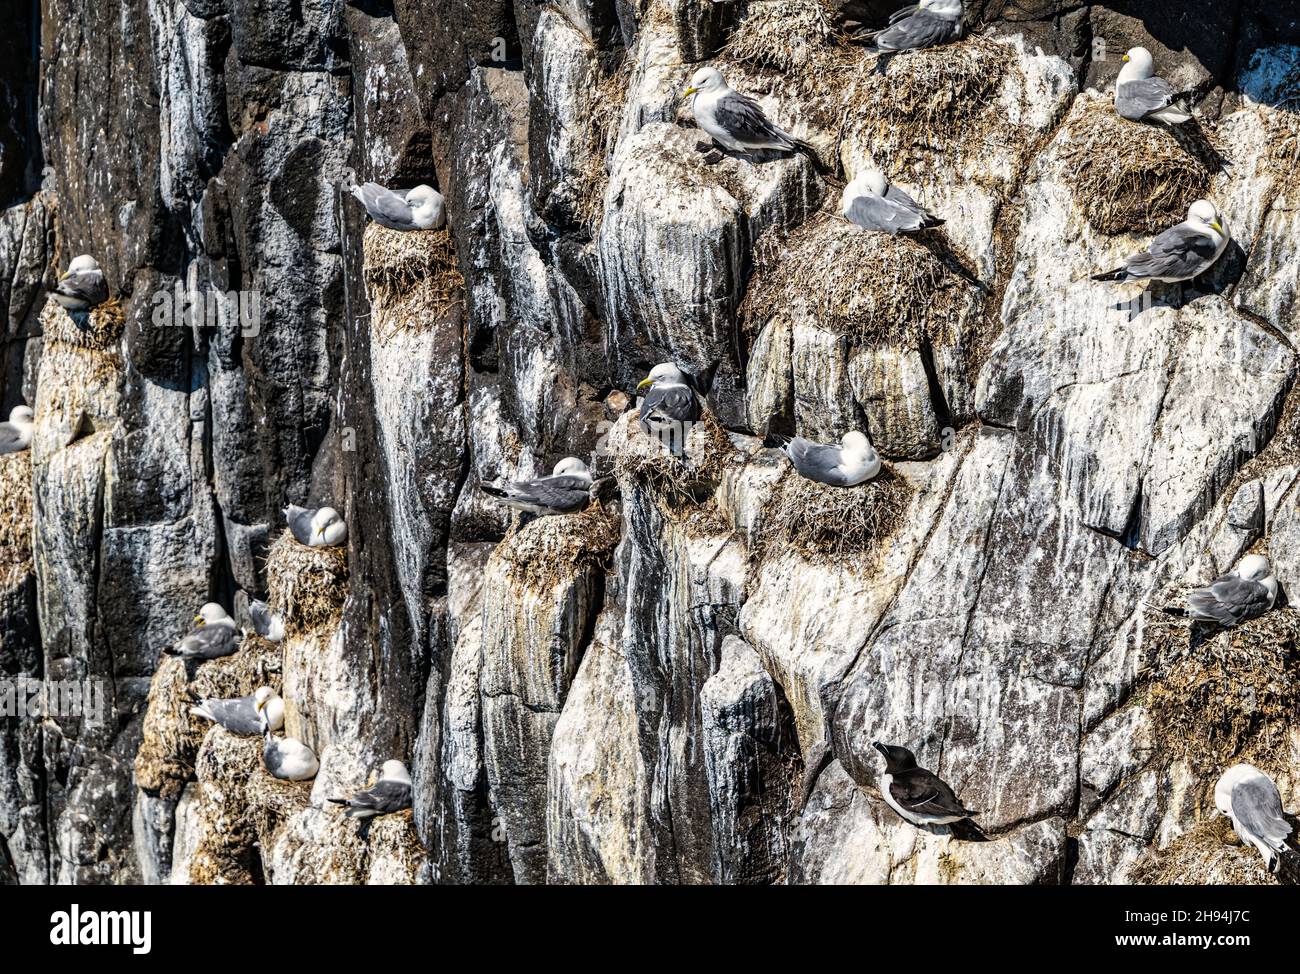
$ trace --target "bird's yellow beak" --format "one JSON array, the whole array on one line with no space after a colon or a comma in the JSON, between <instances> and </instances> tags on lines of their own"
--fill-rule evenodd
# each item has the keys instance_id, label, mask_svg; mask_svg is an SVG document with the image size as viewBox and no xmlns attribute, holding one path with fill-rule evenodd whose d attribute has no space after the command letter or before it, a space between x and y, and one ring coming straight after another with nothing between
<instances>
[{"instance_id":1,"label":"bird's yellow beak","mask_svg":"<svg viewBox=\"0 0 1300 974\"><path fill-rule=\"evenodd\" d=\"M65 272L60 275L59 279L60 281L64 280L69 276L69 272Z\"/></svg>"},{"instance_id":2,"label":"bird's yellow beak","mask_svg":"<svg viewBox=\"0 0 1300 974\"><path fill-rule=\"evenodd\" d=\"M205 620L202 616L196 615L193 621L196 626L202 626L206 624Z\"/></svg>"},{"instance_id":3,"label":"bird's yellow beak","mask_svg":"<svg viewBox=\"0 0 1300 974\"><path fill-rule=\"evenodd\" d=\"M318 527L314 531L314 536L319 537L323 535L323 528Z\"/></svg>"},{"instance_id":4,"label":"bird's yellow beak","mask_svg":"<svg viewBox=\"0 0 1300 974\"><path fill-rule=\"evenodd\" d=\"M1218 220L1210 222L1209 226L1218 232L1222 234L1225 232L1219 221Z\"/></svg>"},{"instance_id":5,"label":"bird's yellow beak","mask_svg":"<svg viewBox=\"0 0 1300 974\"><path fill-rule=\"evenodd\" d=\"M700 90L694 86L690 86L685 89L682 95L683 99L692 95L698 92Z\"/></svg>"},{"instance_id":6,"label":"bird's yellow beak","mask_svg":"<svg viewBox=\"0 0 1300 974\"><path fill-rule=\"evenodd\" d=\"M639 393L649 388L654 384L654 380L648 377L644 379L637 385L636 390Z\"/></svg>"},{"instance_id":7,"label":"bird's yellow beak","mask_svg":"<svg viewBox=\"0 0 1300 974\"><path fill-rule=\"evenodd\" d=\"M1128 54L1125 54L1122 59L1123 62L1126 63L1130 62L1131 58Z\"/></svg>"},{"instance_id":8,"label":"bird's yellow beak","mask_svg":"<svg viewBox=\"0 0 1300 974\"><path fill-rule=\"evenodd\" d=\"M264 709L265 701L257 701L255 704L256 711L260 713Z\"/></svg>"}]
</instances>

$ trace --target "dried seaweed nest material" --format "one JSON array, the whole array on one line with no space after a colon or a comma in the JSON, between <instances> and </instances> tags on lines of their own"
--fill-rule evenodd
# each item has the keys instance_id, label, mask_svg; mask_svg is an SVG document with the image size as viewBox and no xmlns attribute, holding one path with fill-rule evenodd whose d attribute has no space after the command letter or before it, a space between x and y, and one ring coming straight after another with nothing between
<instances>
[{"instance_id":1,"label":"dried seaweed nest material","mask_svg":"<svg viewBox=\"0 0 1300 974\"><path fill-rule=\"evenodd\" d=\"M796 71L828 57L837 37L828 5L822 0L765 0L757 3L749 3L743 20L732 33L726 48L727 57L735 61L784 72Z\"/></svg>"},{"instance_id":2,"label":"dried seaweed nest material","mask_svg":"<svg viewBox=\"0 0 1300 974\"><path fill-rule=\"evenodd\" d=\"M8 590L18 584L32 571L32 472L30 451L23 451L0 456L0 588Z\"/></svg>"},{"instance_id":3,"label":"dried seaweed nest material","mask_svg":"<svg viewBox=\"0 0 1300 974\"><path fill-rule=\"evenodd\" d=\"M365 230L363 238L363 258L364 276L374 313L391 319L399 307L398 320L389 324L408 328L435 321L459 300L463 290L463 278L458 268L454 240L448 227L436 230L396 231L370 221Z\"/></svg>"},{"instance_id":4,"label":"dried seaweed nest material","mask_svg":"<svg viewBox=\"0 0 1300 974\"><path fill-rule=\"evenodd\" d=\"M633 482L653 494L664 514L673 516L710 500L725 466L736 453L730 439L715 416L706 408L700 420L692 424L685 437L684 447L675 451L661 438L642 429L635 411L618 427L624 435L610 437L614 470L619 479Z\"/></svg>"},{"instance_id":5,"label":"dried seaweed nest material","mask_svg":"<svg viewBox=\"0 0 1300 974\"><path fill-rule=\"evenodd\" d=\"M330 809L319 813L311 812L298 816L280 833L273 858L274 882L278 885L362 885L366 884L413 885L418 883L427 858L414 824L413 813L409 810L372 819L366 827L358 820L345 818L340 810Z\"/></svg>"},{"instance_id":6,"label":"dried seaweed nest material","mask_svg":"<svg viewBox=\"0 0 1300 974\"><path fill-rule=\"evenodd\" d=\"M40 316L40 322L44 339L95 351L107 352L116 350L125 326L125 310L120 300L114 296L87 313L70 313L52 299L47 301Z\"/></svg>"},{"instance_id":7,"label":"dried seaweed nest material","mask_svg":"<svg viewBox=\"0 0 1300 974\"><path fill-rule=\"evenodd\" d=\"M1147 624L1146 637L1155 643L1147 675L1146 702L1163 748L1205 772L1235 759L1264 760L1285 745L1287 730L1300 712L1300 612L1288 608L1275 610L1221 633L1203 639L1200 627L1155 619Z\"/></svg>"},{"instance_id":8,"label":"dried seaweed nest material","mask_svg":"<svg viewBox=\"0 0 1300 974\"><path fill-rule=\"evenodd\" d=\"M189 712L199 699L240 697L254 692L259 686L267 685L278 691L280 687L281 654L278 646L252 634L244 639L239 650L230 656L203 662L194 667L191 680L185 661L167 655L160 662L151 681L143 727L142 742L135 759L136 783L141 789L164 798L177 798L193 773L195 758L212 722Z\"/></svg>"},{"instance_id":9,"label":"dried seaweed nest material","mask_svg":"<svg viewBox=\"0 0 1300 974\"><path fill-rule=\"evenodd\" d=\"M588 115L586 155L580 178L581 184L577 206L579 220L595 234L604 218L604 198L609 182L608 161L615 148L622 119L622 112L631 78L634 59L625 56L618 68L598 80L590 92L590 102Z\"/></svg>"},{"instance_id":10,"label":"dried seaweed nest material","mask_svg":"<svg viewBox=\"0 0 1300 974\"><path fill-rule=\"evenodd\" d=\"M786 472L774 490L762 515L757 534L756 553L759 560L772 553L791 548L804 555L813 557L854 555L874 550L898 529L910 504L914 489L885 465L879 475L868 482L852 487L833 487L806 479L792 469Z\"/></svg>"},{"instance_id":11,"label":"dried seaweed nest material","mask_svg":"<svg viewBox=\"0 0 1300 974\"><path fill-rule=\"evenodd\" d=\"M822 327L868 346L918 348L927 341L940 345L951 343L969 299L966 285L925 245L908 237L868 232L840 218L829 217L804 223L787 238L768 234L756 249L754 271L741 311L745 330L753 335L781 312L792 312L796 317L811 317Z\"/></svg>"},{"instance_id":12,"label":"dried seaweed nest material","mask_svg":"<svg viewBox=\"0 0 1300 974\"><path fill-rule=\"evenodd\" d=\"M1129 878L1133 883L1143 885L1255 885L1275 883L1258 851L1236 840L1230 820L1221 816L1215 816L1200 823L1192 830L1176 839L1167 848L1149 851L1131 869Z\"/></svg>"},{"instance_id":13,"label":"dried seaweed nest material","mask_svg":"<svg viewBox=\"0 0 1300 974\"><path fill-rule=\"evenodd\" d=\"M334 624L338 621L347 594L348 578L347 552L345 547L310 547L299 543L286 528L268 552L266 566L270 603L276 611L282 613L287 631L293 634L301 634Z\"/></svg>"},{"instance_id":14,"label":"dried seaweed nest material","mask_svg":"<svg viewBox=\"0 0 1300 974\"><path fill-rule=\"evenodd\" d=\"M1184 219L1189 206L1207 193L1211 177L1204 164L1185 148L1171 132L1161 127L1128 121L1118 116L1109 100L1094 99L1068 120L1060 158L1078 207L1094 230L1107 235L1155 234Z\"/></svg>"},{"instance_id":15,"label":"dried seaweed nest material","mask_svg":"<svg viewBox=\"0 0 1300 974\"><path fill-rule=\"evenodd\" d=\"M574 578L590 567L603 570L621 535L621 518L594 505L579 513L539 517L502 541L492 555L505 563L507 576L511 581L542 592L548 591L557 584Z\"/></svg>"}]
</instances>

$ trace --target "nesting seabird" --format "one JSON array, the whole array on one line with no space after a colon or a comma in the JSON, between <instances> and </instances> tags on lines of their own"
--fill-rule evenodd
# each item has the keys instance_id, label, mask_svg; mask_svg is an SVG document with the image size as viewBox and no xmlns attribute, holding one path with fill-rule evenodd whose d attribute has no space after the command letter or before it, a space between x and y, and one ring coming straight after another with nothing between
<instances>
[{"instance_id":1,"label":"nesting seabird","mask_svg":"<svg viewBox=\"0 0 1300 974\"><path fill-rule=\"evenodd\" d=\"M888 745L874 741L872 746L884 756L886 765L878 783L880 793L885 802L906 820L918 826L947 825L975 816L978 812L965 808L948 785L930 771L918 767L913 753L905 747Z\"/></svg>"},{"instance_id":2,"label":"nesting seabird","mask_svg":"<svg viewBox=\"0 0 1300 974\"><path fill-rule=\"evenodd\" d=\"M206 603L193 619L196 628L164 652L186 659L210 660L231 655L239 648L239 635L236 624L223 607L215 603Z\"/></svg>"},{"instance_id":3,"label":"nesting seabird","mask_svg":"<svg viewBox=\"0 0 1300 974\"><path fill-rule=\"evenodd\" d=\"M319 770L319 761L313 749L295 738L275 738L268 721L266 705L259 705L258 709L261 719L261 727L264 738L263 756L266 769L276 778L292 781L301 781L313 778Z\"/></svg>"},{"instance_id":4,"label":"nesting seabird","mask_svg":"<svg viewBox=\"0 0 1300 974\"><path fill-rule=\"evenodd\" d=\"M890 184L881 171L870 169L858 174L842 191L841 216L865 230L885 232L892 235L921 231L942 225L945 221L935 216L904 191Z\"/></svg>"},{"instance_id":5,"label":"nesting seabird","mask_svg":"<svg viewBox=\"0 0 1300 974\"><path fill-rule=\"evenodd\" d=\"M872 479L881 471L881 460L865 435L857 431L852 431L842 436L841 445L824 445L799 437L794 437L782 449L801 476L823 484L845 487L858 485Z\"/></svg>"},{"instance_id":6,"label":"nesting seabird","mask_svg":"<svg viewBox=\"0 0 1300 974\"><path fill-rule=\"evenodd\" d=\"M1155 121L1176 125L1189 121L1192 117L1177 100L1178 94L1169 82L1154 74L1154 61L1150 52L1142 47L1135 47L1123 56L1124 65L1117 78L1114 100L1118 115L1133 121Z\"/></svg>"},{"instance_id":7,"label":"nesting seabird","mask_svg":"<svg viewBox=\"0 0 1300 974\"><path fill-rule=\"evenodd\" d=\"M372 182L357 185L354 172L348 171L342 187L362 203L371 219L385 227L400 231L439 229L445 225L446 219L444 198L438 191L427 185L421 184L409 190L391 190Z\"/></svg>"},{"instance_id":8,"label":"nesting seabird","mask_svg":"<svg viewBox=\"0 0 1300 974\"><path fill-rule=\"evenodd\" d=\"M389 760L383 764L379 779L375 785L348 798L329 798L329 802L346 807L345 815L350 818L368 819L401 811L412 807L412 780L404 763L399 760Z\"/></svg>"},{"instance_id":9,"label":"nesting seabird","mask_svg":"<svg viewBox=\"0 0 1300 974\"><path fill-rule=\"evenodd\" d=\"M71 262L51 293L55 301L68 311L81 312L90 310L108 299L107 283L101 269L94 258L89 255L80 255Z\"/></svg>"},{"instance_id":10,"label":"nesting seabird","mask_svg":"<svg viewBox=\"0 0 1300 974\"><path fill-rule=\"evenodd\" d=\"M760 151L798 152L808 155L818 170L825 170L820 158L810 144L791 135L774 124L756 101L730 88L720 72L713 67L703 67L695 73L682 96L691 98L692 113L697 125L717 143L729 151L748 154Z\"/></svg>"},{"instance_id":11,"label":"nesting seabird","mask_svg":"<svg viewBox=\"0 0 1300 974\"><path fill-rule=\"evenodd\" d=\"M962 35L964 13L962 0L921 0L917 4L902 8L891 15L889 26L883 29L858 35L855 39L868 42L875 50L887 55L938 46L958 40Z\"/></svg>"},{"instance_id":12,"label":"nesting seabird","mask_svg":"<svg viewBox=\"0 0 1300 974\"><path fill-rule=\"evenodd\" d=\"M1293 829L1285 818L1281 797L1275 782L1270 777L1252 765L1243 763L1232 767L1219 778L1214 791L1215 805L1219 812L1231 819L1235 832L1243 842L1256 848L1264 859L1270 872L1275 872L1283 857L1297 857L1297 852L1286 843Z\"/></svg>"},{"instance_id":13,"label":"nesting seabird","mask_svg":"<svg viewBox=\"0 0 1300 974\"><path fill-rule=\"evenodd\" d=\"M503 487L486 484L481 485L482 490L501 503L531 513L545 516L571 513L581 510L589 503L593 479L586 464L576 457L567 457L556 463L552 475L507 484Z\"/></svg>"},{"instance_id":14,"label":"nesting seabird","mask_svg":"<svg viewBox=\"0 0 1300 974\"><path fill-rule=\"evenodd\" d=\"M1199 200L1190 207L1185 221L1159 234L1143 252L1129 257L1121 268L1092 276L1093 280L1126 283L1148 281L1175 283L1189 281L1197 277L1214 265L1226 249L1231 236L1216 206L1210 200Z\"/></svg>"},{"instance_id":15,"label":"nesting seabird","mask_svg":"<svg viewBox=\"0 0 1300 974\"><path fill-rule=\"evenodd\" d=\"M283 618L277 613L273 612L267 603L259 600L253 600L249 605L248 609L249 617L257 635L271 642L279 642L283 640L285 633Z\"/></svg>"},{"instance_id":16,"label":"nesting seabird","mask_svg":"<svg viewBox=\"0 0 1300 974\"><path fill-rule=\"evenodd\" d=\"M284 720L284 702L271 687L261 686L252 694L236 698L205 698L196 706L191 708L191 713L213 721L232 733L244 736L256 736L263 732L263 712L271 731L282 729Z\"/></svg>"},{"instance_id":17,"label":"nesting seabird","mask_svg":"<svg viewBox=\"0 0 1300 974\"><path fill-rule=\"evenodd\" d=\"M347 539L347 525L342 517L335 509L328 507L313 509L300 507L290 504L283 510L289 528L293 536L299 543L311 547L332 547L340 545Z\"/></svg>"},{"instance_id":18,"label":"nesting seabird","mask_svg":"<svg viewBox=\"0 0 1300 974\"><path fill-rule=\"evenodd\" d=\"M19 452L29 449L32 440L34 428L34 414L32 409L24 404L11 409L8 422L0 422L0 455Z\"/></svg>"},{"instance_id":19,"label":"nesting seabird","mask_svg":"<svg viewBox=\"0 0 1300 974\"><path fill-rule=\"evenodd\" d=\"M1278 593L1278 582L1267 559L1259 555L1251 555L1242 559L1235 571L1217 578L1207 586L1195 589L1188 594L1186 614L1196 621L1214 623L1224 627L1232 627L1266 613L1274 606Z\"/></svg>"},{"instance_id":20,"label":"nesting seabird","mask_svg":"<svg viewBox=\"0 0 1300 974\"><path fill-rule=\"evenodd\" d=\"M661 363L652 368L646 377L637 385L637 393L644 395L638 404L639 423L643 430L663 438L667 436L671 450L678 455L684 451L685 441L692 425L701 419L702 408L696 391L689 377L672 363Z\"/></svg>"}]
</instances>

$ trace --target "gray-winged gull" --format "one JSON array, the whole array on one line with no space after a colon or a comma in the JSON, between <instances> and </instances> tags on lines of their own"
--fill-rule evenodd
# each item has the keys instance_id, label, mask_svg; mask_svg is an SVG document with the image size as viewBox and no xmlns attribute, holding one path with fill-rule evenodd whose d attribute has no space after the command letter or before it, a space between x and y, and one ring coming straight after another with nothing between
<instances>
[{"instance_id":1,"label":"gray-winged gull","mask_svg":"<svg viewBox=\"0 0 1300 974\"><path fill-rule=\"evenodd\" d=\"M758 151L799 152L808 156L817 169L824 171L824 166L814 147L777 127L756 101L730 88L720 72L711 66L697 70L682 97L690 97L693 116L697 125L725 149L748 154Z\"/></svg>"},{"instance_id":2,"label":"gray-winged gull","mask_svg":"<svg viewBox=\"0 0 1300 974\"><path fill-rule=\"evenodd\" d=\"M299 740L290 737L278 738L274 737L268 721L265 705L258 708L261 718L261 727L264 738L263 755L265 767L274 777L284 780L301 781L313 778L319 770L319 761L314 750Z\"/></svg>"},{"instance_id":3,"label":"gray-winged gull","mask_svg":"<svg viewBox=\"0 0 1300 974\"><path fill-rule=\"evenodd\" d=\"M344 806L346 817L367 819L400 811L412 807L412 780L404 763L399 760L389 760L384 763L378 780L374 786L356 793L350 798L329 798L330 803Z\"/></svg>"},{"instance_id":4,"label":"gray-winged gull","mask_svg":"<svg viewBox=\"0 0 1300 974\"><path fill-rule=\"evenodd\" d=\"M0 422L0 455L24 451L30 447L34 429L34 414L32 409L25 405L18 405L11 409L8 422Z\"/></svg>"},{"instance_id":5,"label":"gray-winged gull","mask_svg":"<svg viewBox=\"0 0 1300 974\"><path fill-rule=\"evenodd\" d=\"M871 744L884 758L886 765L877 785L884 801L904 819L918 826L947 825L975 816L978 812L965 808L948 785L932 772L918 767L913 753L905 747L888 745L877 741Z\"/></svg>"},{"instance_id":6,"label":"gray-winged gull","mask_svg":"<svg viewBox=\"0 0 1300 974\"><path fill-rule=\"evenodd\" d=\"M669 445L673 452L679 454L684 451L685 441L691 426L701 418L702 408L696 391L689 377L672 363L660 363L652 368L646 377L637 385L637 393L643 395L638 404L639 425L648 433L669 438Z\"/></svg>"},{"instance_id":7,"label":"gray-winged gull","mask_svg":"<svg viewBox=\"0 0 1300 974\"><path fill-rule=\"evenodd\" d=\"M866 230L883 232L894 235L919 231L942 225L945 221L932 214L904 191L892 185L879 170L869 169L858 174L842 191L841 216Z\"/></svg>"},{"instance_id":8,"label":"gray-winged gull","mask_svg":"<svg viewBox=\"0 0 1300 974\"><path fill-rule=\"evenodd\" d=\"M341 515L333 508L325 507L317 509L305 508L290 504L284 510L287 524L293 536L299 543L311 547L332 547L340 545L347 539L347 525Z\"/></svg>"},{"instance_id":9,"label":"gray-winged gull","mask_svg":"<svg viewBox=\"0 0 1300 974\"><path fill-rule=\"evenodd\" d=\"M1155 75L1153 57L1147 49L1137 46L1124 55L1124 65L1117 78L1114 100L1118 114L1131 121L1157 121L1172 125L1184 123L1193 117L1176 101L1178 94L1166 80Z\"/></svg>"},{"instance_id":10,"label":"gray-winged gull","mask_svg":"<svg viewBox=\"0 0 1300 974\"><path fill-rule=\"evenodd\" d=\"M507 484L503 487L481 483L482 490L501 503L531 513L545 516L572 513L584 508L590 502L590 490L593 480L586 464L576 457L566 457L556 464L551 475Z\"/></svg>"},{"instance_id":11,"label":"gray-winged gull","mask_svg":"<svg viewBox=\"0 0 1300 974\"><path fill-rule=\"evenodd\" d=\"M1282 856L1297 857L1297 852L1286 844L1293 828L1285 818L1281 797L1276 785L1270 777L1252 765L1243 763L1232 767L1219 778L1214 790L1215 805L1220 813L1230 818L1237 834L1243 842L1256 848L1264 859L1269 870L1276 871Z\"/></svg>"},{"instance_id":12,"label":"gray-winged gull","mask_svg":"<svg viewBox=\"0 0 1300 974\"><path fill-rule=\"evenodd\" d=\"M1188 608L1185 614L1198 621L1216 623L1225 627L1231 627L1264 614L1272 608L1278 595L1278 583L1266 558L1259 555L1251 555L1242 559L1235 571L1217 578L1207 586L1192 590L1187 597Z\"/></svg>"},{"instance_id":13,"label":"gray-winged gull","mask_svg":"<svg viewBox=\"0 0 1300 974\"><path fill-rule=\"evenodd\" d=\"M880 30L860 34L854 39L869 42L877 51L890 54L933 47L961 39L964 13L961 0L921 0L916 4L902 8L891 15L889 26Z\"/></svg>"},{"instance_id":14,"label":"gray-winged gull","mask_svg":"<svg viewBox=\"0 0 1300 974\"><path fill-rule=\"evenodd\" d=\"M236 624L223 607L215 603L206 603L193 620L196 628L164 652L186 659L197 659L206 660L220 658L233 654L239 647L239 635Z\"/></svg>"},{"instance_id":15,"label":"gray-winged gull","mask_svg":"<svg viewBox=\"0 0 1300 974\"><path fill-rule=\"evenodd\" d=\"M427 185L422 184L408 190L390 190L376 183L368 182L358 185L354 173L349 170L344 179L343 188L361 202L371 219L383 226L400 231L439 229L445 225L446 219L444 198L438 191Z\"/></svg>"},{"instance_id":16,"label":"gray-winged gull","mask_svg":"<svg viewBox=\"0 0 1300 974\"><path fill-rule=\"evenodd\" d=\"M255 633L271 642L279 642L283 640L285 633L283 618L277 613L273 612L267 603L259 600L254 600L249 603L248 610L249 617L253 625Z\"/></svg>"},{"instance_id":17,"label":"gray-winged gull","mask_svg":"<svg viewBox=\"0 0 1300 974\"><path fill-rule=\"evenodd\" d=\"M881 471L881 460L864 433L852 431L843 435L840 446L819 444L801 437L794 437L782 448L800 475L810 480L833 486L854 486L872 479Z\"/></svg>"},{"instance_id":18,"label":"gray-winged gull","mask_svg":"<svg viewBox=\"0 0 1300 974\"><path fill-rule=\"evenodd\" d=\"M252 694L236 698L205 698L189 712L215 722L235 735L254 736L262 733L263 712L272 731L282 729L284 720L284 702L271 687L261 686Z\"/></svg>"},{"instance_id":19,"label":"gray-winged gull","mask_svg":"<svg viewBox=\"0 0 1300 974\"><path fill-rule=\"evenodd\" d=\"M1144 252L1130 256L1121 268L1092 276L1093 280L1126 283L1152 280L1173 283L1192 280L1213 266L1225 250L1230 240L1230 233L1216 206L1210 200L1198 200L1188 209L1187 220L1157 235Z\"/></svg>"},{"instance_id":20,"label":"gray-winged gull","mask_svg":"<svg viewBox=\"0 0 1300 974\"><path fill-rule=\"evenodd\" d=\"M51 293L55 301L67 310L80 312L92 309L109 298L106 280L96 260L91 255L81 255L73 259Z\"/></svg>"}]
</instances>

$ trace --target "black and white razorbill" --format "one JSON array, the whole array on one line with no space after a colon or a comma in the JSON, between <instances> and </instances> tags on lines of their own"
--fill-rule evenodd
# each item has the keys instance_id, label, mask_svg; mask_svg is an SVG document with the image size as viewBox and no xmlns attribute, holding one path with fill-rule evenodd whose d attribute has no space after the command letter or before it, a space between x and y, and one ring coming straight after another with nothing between
<instances>
[{"instance_id":1,"label":"black and white razorbill","mask_svg":"<svg viewBox=\"0 0 1300 974\"><path fill-rule=\"evenodd\" d=\"M885 802L904 819L917 826L948 825L976 816L978 812L965 808L948 785L931 771L918 767L913 753L905 747L889 745L876 741L871 744L884 757L886 765L878 783L880 793Z\"/></svg>"}]
</instances>

